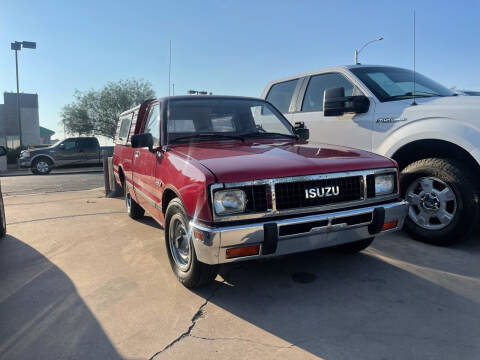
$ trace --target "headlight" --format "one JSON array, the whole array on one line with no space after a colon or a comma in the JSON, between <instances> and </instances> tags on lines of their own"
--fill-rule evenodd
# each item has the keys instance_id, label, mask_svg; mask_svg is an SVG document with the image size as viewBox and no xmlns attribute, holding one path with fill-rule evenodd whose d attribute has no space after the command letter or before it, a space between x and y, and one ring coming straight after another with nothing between
<instances>
[{"instance_id":1,"label":"headlight","mask_svg":"<svg viewBox=\"0 0 480 360\"><path fill-rule=\"evenodd\" d=\"M26 158L30 157L30 151L26 151L26 150L22 152L20 156L20 158Z\"/></svg>"},{"instance_id":2,"label":"headlight","mask_svg":"<svg viewBox=\"0 0 480 360\"><path fill-rule=\"evenodd\" d=\"M244 212L246 203L246 196L244 191L240 190L227 190L223 191L218 191L214 193L214 207L216 214L221 215L240 213Z\"/></svg>"},{"instance_id":3,"label":"headlight","mask_svg":"<svg viewBox=\"0 0 480 360\"><path fill-rule=\"evenodd\" d=\"M387 175L379 175L375 176L375 195L377 196L382 195L392 194L395 188L395 177L392 173Z\"/></svg>"}]
</instances>

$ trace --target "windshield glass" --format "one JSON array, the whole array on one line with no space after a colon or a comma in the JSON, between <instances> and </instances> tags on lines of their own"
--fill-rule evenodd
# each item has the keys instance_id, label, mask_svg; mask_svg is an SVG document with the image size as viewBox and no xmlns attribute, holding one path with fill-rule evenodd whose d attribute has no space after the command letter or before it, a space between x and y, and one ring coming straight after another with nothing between
<instances>
[{"instance_id":1,"label":"windshield glass","mask_svg":"<svg viewBox=\"0 0 480 360\"><path fill-rule=\"evenodd\" d=\"M198 99L172 99L169 104L170 114L167 124L167 142L172 143L184 141L224 140L241 139L248 137L294 137L292 126L275 108L268 103L260 100L204 98Z\"/></svg>"},{"instance_id":2,"label":"windshield glass","mask_svg":"<svg viewBox=\"0 0 480 360\"><path fill-rule=\"evenodd\" d=\"M408 99L413 97L414 85L413 78L414 74L411 70L389 67L358 67L349 70L360 79L374 94L382 102L395 100ZM415 97L450 96L455 96L454 92L426 77L418 73L415 73Z\"/></svg>"}]
</instances>

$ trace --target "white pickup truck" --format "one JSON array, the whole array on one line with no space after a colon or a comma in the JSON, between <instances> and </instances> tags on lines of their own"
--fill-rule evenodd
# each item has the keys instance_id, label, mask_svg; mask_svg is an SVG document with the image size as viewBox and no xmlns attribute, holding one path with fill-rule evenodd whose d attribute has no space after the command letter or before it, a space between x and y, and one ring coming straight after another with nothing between
<instances>
[{"instance_id":1,"label":"white pickup truck","mask_svg":"<svg viewBox=\"0 0 480 360\"><path fill-rule=\"evenodd\" d=\"M459 96L445 87L422 75L406 69L384 66L353 65L332 67L288 77L268 83L262 96L278 108L292 123L303 122L310 131L310 140L345 145L375 152L396 159L401 171L401 192L410 203L409 215L404 227L413 238L433 244L445 245L460 241L469 234L477 222L480 170L480 97L468 96Z\"/></svg>"}]
</instances>

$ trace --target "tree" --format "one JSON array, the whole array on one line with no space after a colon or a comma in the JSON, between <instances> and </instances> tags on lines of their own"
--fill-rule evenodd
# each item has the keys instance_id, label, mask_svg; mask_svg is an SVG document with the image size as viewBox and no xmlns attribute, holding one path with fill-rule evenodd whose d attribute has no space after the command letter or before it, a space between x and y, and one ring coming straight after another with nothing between
<instances>
[{"instance_id":1,"label":"tree","mask_svg":"<svg viewBox=\"0 0 480 360\"><path fill-rule=\"evenodd\" d=\"M83 92L76 90L74 96L74 102L63 107L61 113L61 123L68 133L82 135L98 135L107 137L113 139L115 135L118 118L119 114L139 104L148 99L155 98L155 93L150 82L142 80L121 80L117 82L109 82L100 90L90 90Z\"/></svg>"}]
</instances>

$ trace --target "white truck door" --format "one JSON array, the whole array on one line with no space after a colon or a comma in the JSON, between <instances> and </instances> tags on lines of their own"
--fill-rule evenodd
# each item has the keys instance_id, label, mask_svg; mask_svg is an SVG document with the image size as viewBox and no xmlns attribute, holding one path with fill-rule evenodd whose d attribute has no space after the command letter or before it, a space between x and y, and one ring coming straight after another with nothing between
<instances>
[{"instance_id":1,"label":"white truck door","mask_svg":"<svg viewBox=\"0 0 480 360\"><path fill-rule=\"evenodd\" d=\"M342 74L333 72L310 76L302 99L297 102L297 110L289 120L293 122L303 121L306 127L310 130L310 141L340 145L372 151L372 126L375 109L375 105L373 101L370 102L369 112L361 114L345 114L341 116L324 116L323 111L323 97L325 89L343 87L345 90L345 96L364 94L355 86Z\"/></svg>"}]
</instances>

